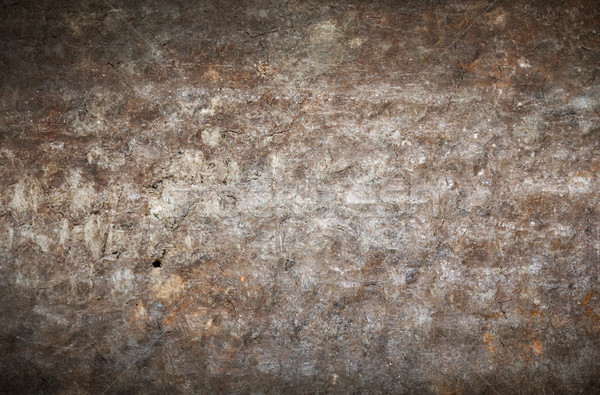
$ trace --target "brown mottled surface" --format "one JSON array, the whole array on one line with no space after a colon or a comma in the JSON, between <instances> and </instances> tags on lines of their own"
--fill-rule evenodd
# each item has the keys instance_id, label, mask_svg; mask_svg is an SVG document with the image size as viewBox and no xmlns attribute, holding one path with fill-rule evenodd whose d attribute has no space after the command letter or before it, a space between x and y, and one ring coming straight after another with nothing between
<instances>
[{"instance_id":1,"label":"brown mottled surface","mask_svg":"<svg viewBox=\"0 0 600 395\"><path fill-rule=\"evenodd\" d=\"M600 391L600 154L600 7L596 1L492 1L325 2L60 1L2 1L0 11L0 314L0 392L63 393L316 393L591 393Z\"/></svg>"}]
</instances>

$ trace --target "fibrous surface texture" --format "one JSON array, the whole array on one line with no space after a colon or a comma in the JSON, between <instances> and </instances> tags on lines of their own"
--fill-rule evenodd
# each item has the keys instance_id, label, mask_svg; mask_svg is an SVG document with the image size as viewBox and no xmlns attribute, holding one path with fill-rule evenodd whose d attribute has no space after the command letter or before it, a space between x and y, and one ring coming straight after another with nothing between
<instances>
[{"instance_id":1,"label":"fibrous surface texture","mask_svg":"<svg viewBox=\"0 0 600 395\"><path fill-rule=\"evenodd\" d=\"M6 1L0 7L0 390L7 392L76 393L571 393L600 391L600 213L598 174L600 170L600 7L596 1L305 1L19 1Z\"/></svg>"}]
</instances>

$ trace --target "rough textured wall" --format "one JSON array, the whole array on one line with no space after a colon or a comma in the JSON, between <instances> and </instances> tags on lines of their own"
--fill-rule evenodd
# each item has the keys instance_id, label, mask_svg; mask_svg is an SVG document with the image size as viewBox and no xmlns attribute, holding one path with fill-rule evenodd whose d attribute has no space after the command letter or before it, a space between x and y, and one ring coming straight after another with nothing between
<instances>
[{"instance_id":1,"label":"rough textured wall","mask_svg":"<svg viewBox=\"0 0 600 395\"><path fill-rule=\"evenodd\" d=\"M600 391L600 215L598 173L600 169L600 7L595 1L531 2L495 1L321 2L95 1L3 1L0 11L0 291L0 390L9 392L116 393L292 392L449 393L563 393Z\"/></svg>"}]
</instances>

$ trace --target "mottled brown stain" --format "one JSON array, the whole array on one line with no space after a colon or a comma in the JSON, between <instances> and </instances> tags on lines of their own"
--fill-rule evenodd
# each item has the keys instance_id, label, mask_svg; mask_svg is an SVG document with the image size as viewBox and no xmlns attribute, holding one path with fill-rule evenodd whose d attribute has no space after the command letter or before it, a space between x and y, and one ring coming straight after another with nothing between
<instances>
[{"instance_id":1,"label":"mottled brown stain","mask_svg":"<svg viewBox=\"0 0 600 395\"><path fill-rule=\"evenodd\" d=\"M484 335L483 339L487 346L490 353L493 354L496 352L496 349L494 345L494 342L496 338L497 337L488 332L487 331Z\"/></svg>"},{"instance_id":2,"label":"mottled brown stain","mask_svg":"<svg viewBox=\"0 0 600 395\"><path fill-rule=\"evenodd\" d=\"M598 392L599 365L589 350L598 346L600 320L591 286L597 279L597 219L598 159L597 6L591 2L340 2L179 2L173 5L134 2L78 4L60 1L38 5L25 1L1 6L0 155L0 291L3 328L0 338L0 392L17 393L259 393L479 393ZM343 196L355 186L372 202L347 205ZM97 218L98 232L85 232L89 218ZM82 184L71 187L70 173L80 171ZM92 248L82 240L92 236L102 242ZM190 164L181 160L187 154L204 159ZM160 269L148 267L158 255L164 263Z\"/></svg>"},{"instance_id":3,"label":"mottled brown stain","mask_svg":"<svg viewBox=\"0 0 600 395\"><path fill-rule=\"evenodd\" d=\"M541 356L543 353L543 344L538 340L535 339L532 341L533 345L533 350L535 353L536 354Z\"/></svg>"},{"instance_id":4,"label":"mottled brown stain","mask_svg":"<svg viewBox=\"0 0 600 395\"><path fill-rule=\"evenodd\" d=\"M531 312L530 312L532 317L544 317L545 315L545 313L541 311L537 310L531 310Z\"/></svg>"},{"instance_id":5,"label":"mottled brown stain","mask_svg":"<svg viewBox=\"0 0 600 395\"><path fill-rule=\"evenodd\" d=\"M593 292L595 291L589 291L582 299L582 303L584 307L588 305L590 302L595 293Z\"/></svg>"},{"instance_id":6,"label":"mottled brown stain","mask_svg":"<svg viewBox=\"0 0 600 395\"><path fill-rule=\"evenodd\" d=\"M460 385L459 384L451 385L441 384L443 385L439 385L436 389L436 392L442 395L462 395L464 392L460 389Z\"/></svg>"}]
</instances>

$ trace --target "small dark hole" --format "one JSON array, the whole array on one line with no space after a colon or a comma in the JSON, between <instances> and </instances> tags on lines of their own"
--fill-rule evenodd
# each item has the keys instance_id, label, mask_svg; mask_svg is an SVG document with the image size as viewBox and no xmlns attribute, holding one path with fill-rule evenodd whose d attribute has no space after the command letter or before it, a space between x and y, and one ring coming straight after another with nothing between
<instances>
[{"instance_id":1,"label":"small dark hole","mask_svg":"<svg viewBox=\"0 0 600 395\"><path fill-rule=\"evenodd\" d=\"M152 264L153 267L157 268L161 267L162 263L159 259L156 259Z\"/></svg>"}]
</instances>

